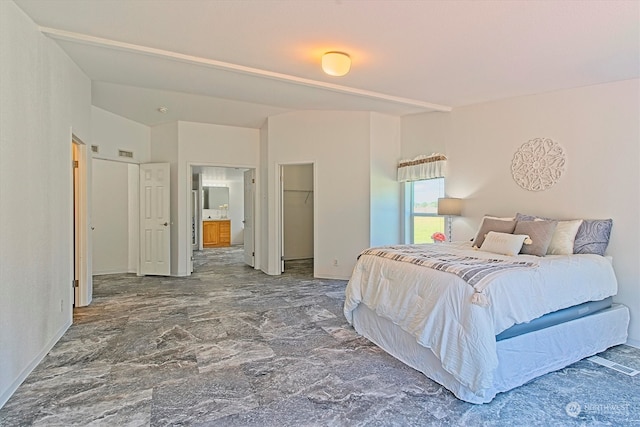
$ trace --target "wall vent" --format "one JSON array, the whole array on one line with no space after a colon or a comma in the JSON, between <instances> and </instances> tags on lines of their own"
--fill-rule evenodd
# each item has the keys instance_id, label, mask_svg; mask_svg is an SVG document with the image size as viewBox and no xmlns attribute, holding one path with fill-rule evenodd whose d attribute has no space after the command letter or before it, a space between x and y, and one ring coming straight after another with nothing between
<instances>
[{"instance_id":1,"label":"wall vent","mask_svg":"<svg viewBox=\"0 0 640 427\"><path fill-rule=\"evenodd\" d=\"M129 151L121 150L119 150L119 156L122 157L133 158L133 152Z\"/></svg>"},{"instance_id":2,"label":"wall vent","mask_svg":"<svg viewBox=\"0 0 640 427\"><path fill-rule=\"evenodd\" d=\"M91 145L91 151L94 153L98 153L99 151L99 147L96 145Z\"/></svg>"}]
</instances>

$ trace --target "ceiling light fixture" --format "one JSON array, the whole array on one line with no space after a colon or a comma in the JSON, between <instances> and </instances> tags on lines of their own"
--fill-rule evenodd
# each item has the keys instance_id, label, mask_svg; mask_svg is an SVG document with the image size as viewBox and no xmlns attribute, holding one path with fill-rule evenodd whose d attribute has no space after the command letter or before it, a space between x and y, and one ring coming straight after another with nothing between
<instances>
[{"instance_id":1,"label":"ceiling light fixture","mask_svg":"<svg viewBox=\"0 0 640 427\"><path fill-rule=\"evenodd\" d=\"M349 55L345 53L336 51L331 51L325 53L322 58L322 68L325 73L332 76L342 76L346 75L349 71L351 66L351 60Z\"/></svg>"},{"instance_id":2,"label":"ceiling light fixture","mask_svg":"<svg viewBox=\"0 0 640 427\"><path fill-rule=\"evenodd\" d=\"M168 108L163 106L157 109L157 111L163 114L167 113L168 112Z\"/></svg>"}]
</instances>

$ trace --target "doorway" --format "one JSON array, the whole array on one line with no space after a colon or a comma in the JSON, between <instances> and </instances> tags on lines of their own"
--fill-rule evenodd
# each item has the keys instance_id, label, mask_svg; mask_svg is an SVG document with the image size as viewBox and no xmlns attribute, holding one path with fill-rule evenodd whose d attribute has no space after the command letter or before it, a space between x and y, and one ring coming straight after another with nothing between
<instances>
[{"instance_id":1,"label":"doorway","mask_svg":"<svg viewBox=\"0 0 640 427\"><path fill-rule=\"evenodd\" d=\"M189 217L189 243L191 248L189 265L192 272L197 270L195 251L214 251L232 247L236 249L241 248L244 252L243 261L250 266L255 268L255 242L253 214L255 210L255 169L248 167L239 167L204 165L191 165L190 193L191 198Z\"/></svg>"},{"instance_id":2,"label":"doorway","mask_svg":"<svg viewBox=\"0 0 640 427\"><path fill-rule=\"evenodd\" d=\"M305 260L313 260L314 256L314 167L313 163L301 164L281 165L281 271L285 272L286 263Z\"/></svg>"},{"instance_id":3,"label":"doorway","mask_svg":"<svg viewBox=\"0 0 640 427\"><path fill-rule=\"evenodd\" d=\"M90 165L87 147L79 138L72 134L71 138L72 174L71 182L72 192L72 219L73 223L72 252L72 290L71 299L75 307L79 307L89 305L92 299L91 239L89 219L90 193Z\"/></svg>"}]
</instances>

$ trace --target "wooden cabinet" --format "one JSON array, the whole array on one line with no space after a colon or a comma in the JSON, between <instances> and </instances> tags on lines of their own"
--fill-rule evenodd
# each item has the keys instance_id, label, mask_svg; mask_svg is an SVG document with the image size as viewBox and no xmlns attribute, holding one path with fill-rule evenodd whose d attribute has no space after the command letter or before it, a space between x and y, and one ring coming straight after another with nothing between
<instances>
[{"instance_id":1,"label":"wooden cabinet","mask_svg":"<svg viewBox=\"0 0 640 427\"><path fill-rule=\"evenodd\" d=\"M231 232L230 220L211 220L209 221L203 221L203 247L207 248L220 247L225 247L230 246Z\"/></svg>"}]
</instances>

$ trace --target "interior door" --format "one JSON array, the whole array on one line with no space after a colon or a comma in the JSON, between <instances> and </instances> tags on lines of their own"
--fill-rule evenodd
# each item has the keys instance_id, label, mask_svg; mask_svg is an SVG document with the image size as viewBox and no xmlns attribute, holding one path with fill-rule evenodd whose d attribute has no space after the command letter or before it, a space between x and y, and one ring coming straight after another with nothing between
<instances>
[{"instance_id":1,"label":"interior door","mask_svg":"<svg viewBox=\"0 0 640 427\"><path fill-rule=\"evenodd\" d=\"M255 189L255 169L251 169L244 172L244 218L243 222L244 226L244 259L245 263L255 268L255 245L254 222L254 211Z\"/></svg>"},{"instance_id":2,"label":"interior door","mask_svg":"<svg viewBox=\"0 0 640 427\"><path fill-rule=\"evenodd\" d=\"M74 265L73 290L73 303L74 307L80 306L78 287L80 275L80 260L79 253L80 249L79 216L80 209L79 202L79 161L78 148L76 144L72 141L73 191L73 197L74 213L73 217L74 231Z\"/></svg>"},{"instance_id":3,"label":"interior door","mask_svg":"<svg viewBox=\"0 0 640 427\"><path fill-rule=\"evenodd\" d=\"M280 271L282 274L285 270L284 251L284 191L284 170L285 166L281 164L280 168L279 185L280 183L279 192L280 199L279 212L279 231L280 263Z\"/></svg>"},{"instance_id":4,"label":"interior door","mask_svg":"<svg viewBox=\"0 0 640 427\"><path fill-rule=\"evenodd\" d=\"M92 177L91 170L91 158L90 149L78 138L72 134L72 146L74 163L73 178L74 208L74 289L73 302L76 307L88 306L92 300L92 255L91 218L90 214Z\"/></svg>"},{"instance_id":5,"label":"interior door","mask_svg":"<svg viewBox=\"0 0 640 427\"><path fill-rule=\"evenodd\" d=\"M161 275L166 276L170 275L170 167L169 163L140 164L140 271L140 275Z\"/></svg>"}]
</instances>

